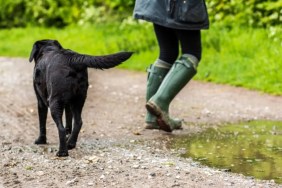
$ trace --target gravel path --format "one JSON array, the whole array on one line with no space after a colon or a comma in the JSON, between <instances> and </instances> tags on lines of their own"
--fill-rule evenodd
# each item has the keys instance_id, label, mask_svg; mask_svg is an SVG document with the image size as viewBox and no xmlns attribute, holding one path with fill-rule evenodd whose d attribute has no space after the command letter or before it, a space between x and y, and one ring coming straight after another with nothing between
<instances>
[{"instance_id":1,"label":"gravel path","mask_svg":"<svg viewBox=\"0 0 282 188\"><path fill-rule=\"evenodd\" d=\"M36 147L33 143L38 133L38 122L36 101L32 86L32 79L33 63L28 63L27 59L15 58L0 58L0 153L1 157L0 168L0 188L51 187L57 188L64 187L152 187L156 188L175 187L282 187L272 181L263 181L233 173L205 167L190 159L185 159L178 157L181 151L167 149L166 144L172 137L184 134L193 134L201 131L209 127L227 123L259 119L282 120L282 110L279 106L282 102L282 97L266 95L254 91L222 85L192 81L176 98L171 105L172 115L184 118L185 122L184 129L169 134L156 130L143 130L146 73L114 69L102 71L98 70L89 70L89 77L90 87L87 100L83 112L83 127L79 137L77 148L71 151L69 157L58 159L55 155L58 145L58 135L56 127L49 114L47 124L48 145Z\"/></svg>"}]
</instances>

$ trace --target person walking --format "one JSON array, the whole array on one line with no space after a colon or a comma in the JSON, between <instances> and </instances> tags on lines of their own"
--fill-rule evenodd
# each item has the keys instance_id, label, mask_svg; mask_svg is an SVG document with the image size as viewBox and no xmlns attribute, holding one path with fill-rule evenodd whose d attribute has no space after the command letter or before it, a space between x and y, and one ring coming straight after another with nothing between
<instances>
[{"instance_id":1,"label":"person walking","mask_svg":"<svg viewBox=\"0 0 282 188\"><path fill-rule=\"evenodd\" d=\"M206 5L204 0L136 0L133 14L133 18L140 19L153 23L154 30L160 50L158 59L148 68L147 73L148 71L146 98L146 107L147 111L145 120L146 124L145 129L160 129L168 132L182 128L182 121L179 119L174 119L169 116L169 105L174 98L193 77L197 71L197 67L201 59L202 52L201 37L201 29L209 29L209 20ZM179 46L180 44L181 54L179 52Z\"/></svg>"}]
</instances>

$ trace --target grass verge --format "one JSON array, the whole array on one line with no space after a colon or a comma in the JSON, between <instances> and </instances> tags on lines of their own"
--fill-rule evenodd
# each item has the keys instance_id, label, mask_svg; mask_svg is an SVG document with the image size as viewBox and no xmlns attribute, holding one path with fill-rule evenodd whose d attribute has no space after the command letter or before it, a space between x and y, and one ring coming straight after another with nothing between
<instances>
[{"instance_id":1,"label":"grass verge","mask_svg":"<svg viewBox=\"0 0 282 188\"><path fill-rule=\"evenodd\" d=\"M198 73L195 79L244 87L260 91L277 95L282 95L282 75L279 70L282 70L282 58L281 54L282 44L281 38L271 38L271 32L266 29L238 28L229 29L221 26L214 26L202 32L203 50L203 58L198 69ZM128 61L120 66L120 68L143 71L158 57L158 48L151 24L135 24L129 23L120 25L114 24L78 27L80 26L71 26L63 29L49 28L24 28L4 29L0 30L0 56L23 57L28 57L34 41L41 39L57 39L66 48L82 53L97 55L112 53L126 50L135 52L134 56Z\"/></svg>"}]
</instances>

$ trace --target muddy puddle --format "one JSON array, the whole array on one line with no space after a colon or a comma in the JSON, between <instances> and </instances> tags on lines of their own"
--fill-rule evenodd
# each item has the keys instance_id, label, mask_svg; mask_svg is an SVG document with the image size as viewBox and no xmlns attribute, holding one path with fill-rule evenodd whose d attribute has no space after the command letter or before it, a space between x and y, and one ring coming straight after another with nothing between
<instances>
[{"instance_id":1,"label":"muddy puddle","mask_svg":"<svg viewBox=\"0 0 282 188\"><path fill-rule=\"evenodd\" d=\"M172 148L183 151L185 152L181 152L181 157L190 157L199 162L205 165L221 169L232 172L243 174L247 176L251 176L258 179L269 180L273 179L277 183L282 184L282 122L260 121L254 121L252 122L247 122L239 124L223 126L215 129L214 128L206 130L206 131L196 135L174 137L169 143L169 147Z\"/></svg>"}]
</instances>

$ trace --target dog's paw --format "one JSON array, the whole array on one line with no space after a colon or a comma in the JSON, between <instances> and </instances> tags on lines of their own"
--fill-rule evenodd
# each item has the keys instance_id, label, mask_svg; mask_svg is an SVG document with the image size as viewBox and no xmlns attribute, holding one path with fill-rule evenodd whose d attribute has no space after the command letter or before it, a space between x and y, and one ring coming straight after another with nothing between
<instances>
[{"instance_id":1,"label":"dog's paw","mask_svg":"<svg viewBox=\"0 0 282 188\"><path fill-rule=\"evenodd\" d=\"M69 156L68 153L68 151L58 151L56 154L57 157L65 157Z\"/></svg>"},{"instance_id":2,"label":"dog's paw","mask_svg":"<svg viewBox=\"0 0 282 188\"><path fill-rule=\"evenodd\" d=\"M76 144L68 143L67 147L68 145L68 150L74 149L76 146Z\"/></svg>"},{"instance_id":3,"label":"dog's paw","mask_svg":"<svg viewBox=\"0 0 282 188\"><path fill-rule=\"evenodd\" d=\"M35 140L34 144L38 144L36 145L43 144L47 144L47 140L45 136L39 136L38 139Z\"/></svg>"}]
</instances>

